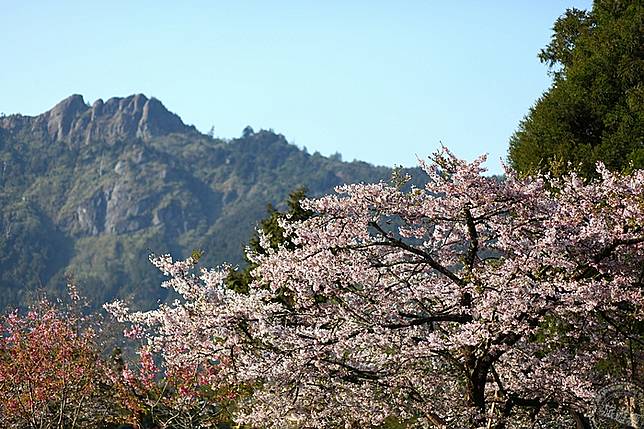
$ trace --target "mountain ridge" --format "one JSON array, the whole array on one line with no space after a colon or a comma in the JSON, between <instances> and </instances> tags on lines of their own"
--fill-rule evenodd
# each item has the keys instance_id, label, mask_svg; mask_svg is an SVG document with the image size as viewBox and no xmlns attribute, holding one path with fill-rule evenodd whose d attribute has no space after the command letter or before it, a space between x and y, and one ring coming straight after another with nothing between
<instances>
[{"instance_id":1,"label":"mountain ridge","mask_svg":"<svg viewBox=\"0 0 644 429\"><path fill-rule=\"evenodd\" d=\"M95 305L116 298L128 299L141 307L148 307L167 296L158 286L162 278L147 262L148 253L171 253L177 257L188 256L193 248L205 249L204 265L216 265L225 261L242 264L242 244L248 240L257 221L265 215L267 203L279 206L296 187L306 186L311 195L320 195L343 183L389 179L392 170L358 161L344 163L337 158L308 153L289 143L283 135L264 130L255 132L248 127L239 138L221 140L201 133L166 108L159 100L139 94L121 98L115 97L88 105L80 95L72 95L38 116L9 115L0 120L0 307L24 304L40 288L51 294L61 293L70 274Z\"/></svg>"},{"instance_id":2,"label":"mountain ridge","mask_svg":"<svg viewBox=\"0 0 644 429\"><path fill-rule=\"evenodd\" d=\"M153 97L149 98L142 94L137 94L124 97L112 97L105 102L99 98L92 105L86 104L81 94L74 94L58 103L48 111L35 116L26 116L18 114L13 114L0 119L0 127L10 130L28 125L34 129L39 128L46 129L53 141L66 141L76 143L82 142L87 143L97 138L102 138L109 142L113 142L118 139L137 138L146 139L174 132L183 132L196 131L195 127L185 125L179 116L167 110L159 100Z\"/></svg>"}]
</instances>

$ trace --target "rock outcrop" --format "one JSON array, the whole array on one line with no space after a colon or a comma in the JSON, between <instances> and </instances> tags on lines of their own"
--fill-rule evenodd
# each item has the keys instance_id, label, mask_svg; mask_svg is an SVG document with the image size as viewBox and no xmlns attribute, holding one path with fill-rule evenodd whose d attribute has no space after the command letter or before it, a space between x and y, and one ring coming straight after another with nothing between
<instances>
[{"instance_id":1,"label":"rock outcrop","mask_svg":"<svg viewBox=\"0 0 644 429\"><path fill-rule=\"evenodd\" d=\"M65 141L75 143L86 143L97 140L109 143L135 138L146 140L171 133L196 132L195 128L184 124L179 116L167 110L160 101L154 98L148 98L142 94L133 95L123 98L114 97L104 101L98 98L91 107L85 103L82 96L77 94L64 99L50 110L35 117L12 115L0 119L0 128L11 129L23 128L28 123L33 130L44 130L53 141Z\"/></svg>"}]
</instances>

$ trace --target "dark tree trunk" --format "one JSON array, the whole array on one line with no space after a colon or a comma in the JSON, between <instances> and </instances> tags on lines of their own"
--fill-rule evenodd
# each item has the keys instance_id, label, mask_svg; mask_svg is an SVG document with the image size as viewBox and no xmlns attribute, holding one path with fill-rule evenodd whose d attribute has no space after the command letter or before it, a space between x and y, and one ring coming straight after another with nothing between
<instances>
[{"instance_id":1,"label":"dark tree trunk","mask_svg":"<svg viewBox=\"0 0 644 429\"><path fill-rule=\"evenodd\" d=\"M573 410L572 415L576 425L576 429L592 429L589 419L582 414L578 412Z\"/></svg>"}]
</instances>

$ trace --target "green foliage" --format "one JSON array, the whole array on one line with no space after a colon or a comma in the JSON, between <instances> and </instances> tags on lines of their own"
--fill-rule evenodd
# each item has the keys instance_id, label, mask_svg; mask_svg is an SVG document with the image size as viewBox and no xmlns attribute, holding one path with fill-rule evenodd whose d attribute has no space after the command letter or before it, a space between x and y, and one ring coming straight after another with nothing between
<instances>
[{"instance_id":1,"label":"green foliage","mask_svg":"<svg viewBox=\"0 0 644 429\"><path fill-rule=\"evenodd\" d=\"M403 189L407 183L411 181L411 176L405 173L402 166L397 165L392 168L390 183L399 189Z\"/></svg>"},{"instance_id":2,"label":"green foliage","mask_svg":"<svg viewBox=\"0 0 644 429\"><path fill-rule=\"evenodd\" d=\"M603 161L610 170L628 171L634 168L644 168L644 36L643 28L644 8L641 1L596 0L590 12L571 8L555 22L551 42L539 55L540 60L550 67L553 80L551 88L537 101L510 140L509 164L522 174L549 172L559 176L572 168L588 178L594 176L596 161Z\"/></svg>"},{"instance_id":3,"label":"green foliage","mask_svg":"<svg viewBox=\"0 0 644 429\"><path fill-rule=\"evenodd\" d=\"M300 221L308 219L314 215L312 211L302 208L301 201L306 198L306 187L301 187L290 193L286 202L287 208L286 212L281 212L275 209L272 204L268 204L267 210L268 214L265 218L259 221L258 228L268 237L271 248L276 249L280 246L284 246L290 249L296 248L291 239L280 225L280 221L286 219L290 221ZM246 265L244 269L240 270L231 270L226 281L228 287L237 291L247 291L250 283L253 279L252 272L257 265L246 259ZM265 254L265 249L261 248L258 232L256 231L249 241L247 251L258 254Z\"/></svg>"},{"instance_id":4,"label":"green foliage","mask_svg":"<svg viewBox=\"0 0 644 429\"><path fill-rule=\"evenodd\" d=\"M204 254L204 251L200 249L193 249L191 253L191 256L195 263L199 261Z\"/></svg>"}]
</instances>

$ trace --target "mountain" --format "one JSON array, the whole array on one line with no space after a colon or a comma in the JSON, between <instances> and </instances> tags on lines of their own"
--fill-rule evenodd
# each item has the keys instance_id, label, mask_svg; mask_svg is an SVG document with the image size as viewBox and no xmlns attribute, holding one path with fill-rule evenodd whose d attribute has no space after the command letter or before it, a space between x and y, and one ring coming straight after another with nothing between
<instances>
[{"instance_id":1,"label":"mountain","mask_svg":"<svg viewBox=\"0 0 644 429\"><path fill-rule=\"evenodd\" d=\"M162 276L146 261L149 253L171 253L178 257L188 256L194 248L205 249L204 265L209 266L227 261L237 265L242 262L242 244L248 240L258 220L266 215L266 203L279 204L297 186L306 186L312 195L322 194L343 183L389 179L392 170L360 162L342 162L338 156L328 157L308 153L287 142L284 136L265 130L255 132L248 126L240 138L224 140L202 134L195 127L184 124L180 117L166 109L159 100L139 94L86 104L81 95L72 95L41 115L30 117L17 114L0 118L0 308L25 304L40 290L55 296L63 290L69 275L95 306L120 296L146 308L167 297L159 285Z\"/></svg>"}]
</instances>

